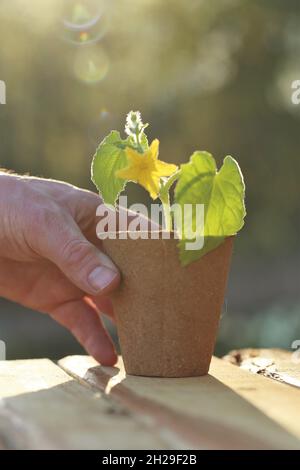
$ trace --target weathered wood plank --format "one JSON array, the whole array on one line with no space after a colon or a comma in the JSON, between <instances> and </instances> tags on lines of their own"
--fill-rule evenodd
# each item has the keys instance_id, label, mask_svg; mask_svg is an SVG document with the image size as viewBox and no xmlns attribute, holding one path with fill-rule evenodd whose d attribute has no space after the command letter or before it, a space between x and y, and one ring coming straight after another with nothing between
<instances>
[{"instance_id":1,"label":"weathered wood plank","mask_svg":"<svg viewBox=\"0 0 300 470\"><path fill-rule=\"evenodd\" d=\"M296 387L300 388L300 363L298 357L293 353L279 349L253 349L250 348L246 349L235 350L228 353L223 359L232 364L240 367L247 371L267 377L284 383Z\"/></svg>"},{"instance_id":2,"label":"weathered wood plank","mask_svg":"<svg viewBox=\"0 0 300 470\"><path fill-rule=\"evenodd\" d=\"M138 422L122 407L110 402L103 394L79 383L50 361L43 360L13 361L0 361L0 440L4 448L13 449L129 449L169 448L167 442L161 437L150 433L142 424Z\"/></svg>"},{"instance_id":3,"label":"weathered wood plank","mask_svg":"<svg viewBox=\"0 0 300 470\"><path fill-rule=\"evenodd\" d=\"M126 376L121 359L116 368L101 368L92 358L85 356L72 356L62 359L58 364L74 376L93 385L118 401L129 409L158 434L172 436L173 442L176 438L182 447L232 449L257 449L261 448L300 449L300 394L298 390L239 369L217 358L213 359L209 376L185 379L166 379Z\"/></svg>"}]
</instances>

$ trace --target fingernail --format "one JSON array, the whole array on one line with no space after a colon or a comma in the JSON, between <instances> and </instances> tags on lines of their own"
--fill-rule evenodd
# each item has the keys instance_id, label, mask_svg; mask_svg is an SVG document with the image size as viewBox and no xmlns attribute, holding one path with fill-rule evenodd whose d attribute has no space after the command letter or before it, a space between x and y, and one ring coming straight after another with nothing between
<instances>
[{"instance_id":1,"label":"fingernail","mask_svg":"<svg viewBox=\"0 0 300 470\"><path fill-rule=\"evenodd\" d=\"M99 253L100 264L116 272L118 272L118 268L116 266L108 256L102 252Z\"/></svg>"},{"instance_id":2,"label":"fingernail","mask_svg":"<svg viewBox=\"0 0 300 470\"><path fill-rule=\"evenodd\" d=\"M88 279L90 285L92 289L96 292L103 290L111 284L115 279L118 273L106 267L102 266L98 266L89 274Z\"/></svg>"}]
</instances>

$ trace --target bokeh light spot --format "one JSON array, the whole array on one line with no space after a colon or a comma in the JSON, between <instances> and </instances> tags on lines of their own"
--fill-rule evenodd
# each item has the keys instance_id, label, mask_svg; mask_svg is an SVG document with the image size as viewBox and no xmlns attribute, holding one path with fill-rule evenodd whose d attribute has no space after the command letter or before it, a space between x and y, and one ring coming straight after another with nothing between
<instances>
[{"instance_id":1,"label":"bokeh light spot","mask_svg":"<svg viewBox=\"0 0 300 470\"><path fill-rule=\"evenodd\" d=\"M64 4L63 15L63 22L66 27L72 29L84 29L88 27L92 26L98 21L100 17L103 12L103 2L95 0L77 1L79 0L65 0Z\"/></svg>"},{"instance_id":2,"label":"bokeh light spot","mask_svg":"<svg viewBox=\"0 0 300 470\"><path fill-rule=\"evenodd\" d=\"M75 58L74 67L75 76L80 80L88 84L92 84L97 83L104 79L108 73L109 67L109 59L107 55L102 48L99 47L91 49L89 48L85 48L79 49Z\"/></svg>"},{"instance_id":3,"label":"bokeh light spot","mask_svg":"<svg viewBox=\"0 0 300 470\"><path fill-rule=\"evenodd\" d=\"M80 40L82 42L86 42L89 38L89 33L85 31L80 32L80 36L79 34Z\"/></svg>"},{"instance_id":4,"label":"bokeh light spot","mask_svg":"<svg viewBox=\"0 0 300 470\"><path fill-rule=\"evenodd\" d=\"M103 107L100 111L100 118L104 120L108 118L110 114L107 108L105 107Z\"/></svg>"},{"instance_id":5,"label":"bokeh light spot","mask_svg":"<svg viewBox=\"0 0 300 470\"><path fill-rule=\"evenodd\" d=\"M62 21L64 26L63 35L63 39L70 43L77 45L88 44L98 42L107 33L109 22L109 18L107 9L102 2L90 0L86 2L81 2L70 0L66 2Z\"/></svg>"},{"instance_id":6,"label":"bokeh light spot","mask_svg":"<svg viewBox=\"0 0 300 470\"><path fill-rule=\"evenodd\" d=\"M111 129L118 128L119 124L119 115L117 119L111 110L107 106L102 106L94 119L90 124L89 129L89 139L93 147L98 146L100 142L111 130Z\"/></svg>"}]
</instances>

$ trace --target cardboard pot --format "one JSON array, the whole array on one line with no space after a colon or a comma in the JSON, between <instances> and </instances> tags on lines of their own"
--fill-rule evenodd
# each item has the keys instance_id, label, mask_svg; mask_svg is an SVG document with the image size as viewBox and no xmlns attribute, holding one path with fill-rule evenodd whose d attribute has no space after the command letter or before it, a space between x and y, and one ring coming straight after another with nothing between
<instances>
[{"instance_id":1,"label":"cardboard pot","mask_svg":"<svg viewBox=\"0 0 300 470\"><path fill-rule=\"evenodd\" d=\"M119 268L122 274L121 287L111 296L116 316L118 333L126 372L133 375L164 377L180 377L199 376L207 374L213 352L224 296L232 251L233 237L229 237L217 248L186 267L182 267L179 261L177 245L178 240L170 239L120 239L103 239L103 248Z\"/></svg>"}]
</instances>

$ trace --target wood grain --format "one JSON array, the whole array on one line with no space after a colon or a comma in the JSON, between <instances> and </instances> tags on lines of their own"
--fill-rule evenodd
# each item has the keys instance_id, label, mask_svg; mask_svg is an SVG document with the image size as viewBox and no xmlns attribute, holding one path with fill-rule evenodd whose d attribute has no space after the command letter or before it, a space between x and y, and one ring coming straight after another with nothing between
<instances>
[{"instance_id":1,"label":"wood grain","mask_svg":"<svg viewBox=\"0 0 300 470\"><path fill-rule=\"evenodd\" d=\"M67 374L59 367L47 359L39 360L15 361L0 361L0 441L3 448L13 449L131 449L168 448L167 442L160 436L149 432L143 425L135 420L130 413L122 407L108 401L103 393L82 385Z\"/></svg>"},{"instance_id":2,"label":"wood grain","mask_svg":"<svg viewBox=\"0 0 300 470\"><path fill-rule=\"evenodd\" d=\"M183 448L232 449L300 449L300 394L298 390L250 373L233 366L217 358L213 359L210 370L210 375L198 378L178 379L166 379L126 376L121 359L116 368L105 368L98 365L92 358L85 356L70 356L59 361L60 366L77 378L92 385L120 403L137 416L142 422L146 423L155 435L168 436L171 446L176 442Z\"/></svg>"},{"instance_id":3,"label":"wood grain","mask_svg":"<svg viewBox=\"0 0 300 470\"><path fill-rule=\"evenodd\" d=\"M279 381L292 386L300 388L300 360L297 353L291 353L291 352L279 349L255 349L249 348L247 349L233 350L223 357L224 360L234 365L236 365L252 373L259 374L271 379Z\"/></svg>"}]
</instances>

